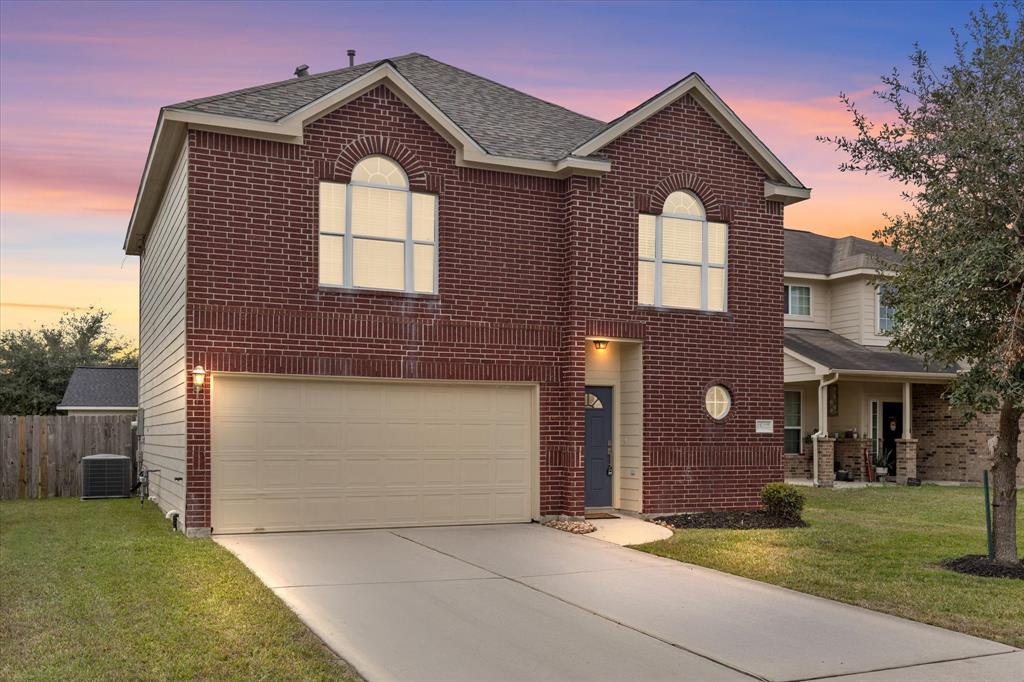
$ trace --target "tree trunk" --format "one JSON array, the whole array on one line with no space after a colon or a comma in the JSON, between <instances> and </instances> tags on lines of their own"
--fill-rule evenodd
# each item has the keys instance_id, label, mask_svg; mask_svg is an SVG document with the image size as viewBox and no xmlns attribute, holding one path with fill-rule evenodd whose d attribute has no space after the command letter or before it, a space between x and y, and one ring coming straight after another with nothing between
<instances>
[{"instance_id":1,"label":"tree trunk","mask_svg":"<svg viewBox=\"0 0 1024 682\"><path fill-rule=\"evenodd\" d=\"M1022 410L1017 408L1009 400L1004 400L1000 413L998 440L994 452L992 468L993 498L992 502L994 551L996 561L1015 564L1020 562L1017 548L1016 525L1017 492L1016 479L1016 471L1019 459L1018 455L1019 427Z\"/></svg>"}]
</instances>

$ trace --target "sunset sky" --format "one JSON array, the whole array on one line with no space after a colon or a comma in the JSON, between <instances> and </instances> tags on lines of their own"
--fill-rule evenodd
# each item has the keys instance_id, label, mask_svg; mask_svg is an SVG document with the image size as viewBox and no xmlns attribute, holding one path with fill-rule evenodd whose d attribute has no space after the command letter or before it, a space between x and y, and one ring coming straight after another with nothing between
<instances>
[{"instance_id":1,"label":"sunset sky","mask_svg":"<svg viewBox=\"0 0 1024 682\"><path fill-rule=\"evenodd\" d=\"M900 210L899 188L876 178L839 174L840 155L814 139L816 135L849 132L849 116L836 100L842 90L877 112L869 97L881 74L905 61L916 39L941 63L951 57L950 27L961 27L975 3L744 3L271 3L33 3L4 0L0 7L0 321L2 329L54 321L64 311L96 305L111 310L117 331L134 338L137 334L137 257L126 257L120 248L160 105L290 77L296 65L307 62L314 73L344 66L346 48L356 48L360 62L417 51L603 120L612 119L693 70L698 72L813 192L812 199L786 210L786 225L832 235L870 235L886 211Z\"/></svg>"}]
</instances>

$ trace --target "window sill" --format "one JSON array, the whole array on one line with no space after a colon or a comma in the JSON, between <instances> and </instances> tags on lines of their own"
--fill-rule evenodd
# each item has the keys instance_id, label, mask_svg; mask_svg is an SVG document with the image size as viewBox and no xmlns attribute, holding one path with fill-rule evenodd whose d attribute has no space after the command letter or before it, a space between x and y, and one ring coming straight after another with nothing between
<instances>
[{"instance_id":1,"label":"window sill","mask_svg":"<svg viewBox=\"0 0 1024 682\"><path fill-rule=\"evenodd\" d=\"M720 311L691 308L657 306L641 304L637 304L636 309L639 312L650 312L672 314L690 314L731 320L733 317L730 311Z\"/></svg>"},{"instance_id":2,"label":"window sill","mask_svg":"<svg viewBox=\"0 0 1024 682\"><path fill-rule=\"evenodd\" d=\"M431 293L409 292L386 289L362 288L352 288L341 286L335 286L320 284L318 287L320 292L327 292L344 295L369 295L394 298L433 301L440 300L440 294L436 293Z\"/></svg>"}]
</instances>

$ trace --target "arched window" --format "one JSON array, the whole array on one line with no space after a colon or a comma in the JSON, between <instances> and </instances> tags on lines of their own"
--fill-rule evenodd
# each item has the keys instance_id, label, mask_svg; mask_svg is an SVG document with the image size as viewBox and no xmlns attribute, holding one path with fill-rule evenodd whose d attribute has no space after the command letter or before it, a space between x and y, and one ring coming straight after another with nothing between
<instances>
[{"instance_id":1,"label":"arched window","mask_svg":"<svg viewBox=\"0 0 1024 682\"><path fill-rule=\"evenodd\" d=\"M707 221L705 209L697 196L687 191L676 191L666 198L661 216L641 214L639 218L638 243L638 304L672 308L690 308L724 312L727 307L727 225Z\"/></svg>"},{"instance_id":2,"label":"arched window","mask_svg":"<svg viewBox=\"0 0 1024 682\"><path fill-rule=\"evenodd\" d=\"M350 184L321 181L319 203L320 286L393 290L411 293L437 293L437 196L409 191L407 175L398 163L385 156L373 155L362 159L353 169Z\"/></svg>"}]
</instances>

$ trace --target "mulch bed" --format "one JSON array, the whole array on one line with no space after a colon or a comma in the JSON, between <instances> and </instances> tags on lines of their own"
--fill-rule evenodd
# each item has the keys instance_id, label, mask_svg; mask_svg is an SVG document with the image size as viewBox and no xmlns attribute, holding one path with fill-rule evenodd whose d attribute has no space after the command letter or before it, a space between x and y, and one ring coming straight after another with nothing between
<instances>
[{"instance_id":1,"label":"mulch bed","mask_svg":"<svg viewBox=\"0 0 1024 682\"><path fill-rule=\"evenodd\" d=\"M690 513L659 517L655 520L675 528L704 529L751 529L807 527L806 523L801 520L794 521L769 514L766 510L749 510L747 511L723 511Z\"/></svg>"},{"instance_id":2,"label":"mulch bed","mask_svg":"<svg viewBox=\"0 0 1024 682\"><path fill-rule=\"evenodd\" d=\"M1011 578L1024 580L1024 564L1009 565L996 562L983 555L968 555L943 561L941 565L948 569L961 573L984 577L992 577Z\"/></svg>"}]
</instances>

